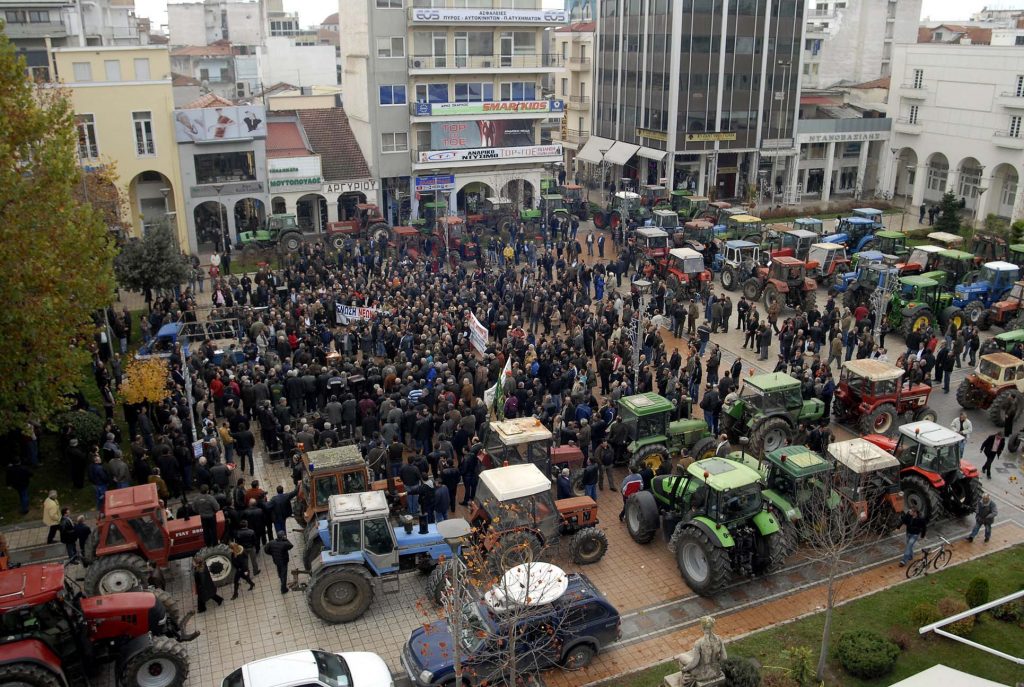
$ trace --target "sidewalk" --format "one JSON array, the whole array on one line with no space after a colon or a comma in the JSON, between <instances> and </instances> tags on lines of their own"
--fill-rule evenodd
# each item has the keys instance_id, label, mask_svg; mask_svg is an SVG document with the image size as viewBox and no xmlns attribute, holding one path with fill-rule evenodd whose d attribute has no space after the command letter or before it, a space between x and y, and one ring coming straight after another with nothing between
<instances>
[{"instance_id":1,"label":"sidewalk","mask_svg":"<svg viewBox=\"0 0 1024 687\"><path fill-rule=\"evenodd\" d=\"M597 684L657 665L690 648L701 633L698 615L694 615L685 628L665 634L656 629L643 636L621 642L599 654L589 668L579 673L550 672L543 676L548 687L577 687ZM819 612L824 608L825 589L823 582L768 600L752 601L736 610L716 616L716 633L725 640L735 640L756 632ZM839 605L906 582L905 569L895 565L896 554L891 561L858 571L844 579L838 593ZM955 540L954 565L1024 543L1024 528L1013 522L1006 522L996 527L990 545Z\"/></svg>"}]
</instances>

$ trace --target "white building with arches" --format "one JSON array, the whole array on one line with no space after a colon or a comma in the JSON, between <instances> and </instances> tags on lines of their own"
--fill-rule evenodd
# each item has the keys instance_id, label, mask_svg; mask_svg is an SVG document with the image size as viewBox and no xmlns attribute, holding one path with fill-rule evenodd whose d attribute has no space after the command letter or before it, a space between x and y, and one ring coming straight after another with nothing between
<instances>
[{"instance_id":1,"label":"white building with arches","mask_svg":"<svg viewBox=\"0 0 1024 687\"><path fill-rule=\"evenodd\" d=\"M887 113L893 121L888 162L879 166L879 188L909 198L912 206L937 203L945 191L952 191L979 220L991 214L1010 220L1024 219L1024 46L953 45L925 43L895 47Z\"/></svg>"}]
</instances>

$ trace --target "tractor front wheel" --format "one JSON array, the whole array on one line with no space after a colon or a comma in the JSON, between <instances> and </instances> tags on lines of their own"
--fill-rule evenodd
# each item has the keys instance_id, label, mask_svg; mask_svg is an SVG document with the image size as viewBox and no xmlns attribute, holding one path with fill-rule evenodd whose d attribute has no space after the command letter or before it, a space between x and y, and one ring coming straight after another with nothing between
<instances>
[{"instance_id":1,"label":"tractor front wheel","mask_svg":"<svg viewBox=\"0 0 1024 687\"><path fill-rule=\"evenodd\" d=\"M39 666L25 662L19 662L0 665L0 684L18 687L62 687L63 683L57 675Z\"/></svg>"},{"instance_id":2,"label":"tractor front wheel","mask_svg":"<svg viewBox=\"0 0 1024 687\"><path fill-rule=\"evenodd\" d=\"M232 584L234 576L234 567L231 552L228 546L224 544L220 544L210 547L203 547L194 557L205 562L215 584L220 587Z\"/></svg>"},{"instance_id":3,"label":"tractor front wheel","mask_svg":"<svg viewBox=\"0 0 1024 687\"><path fill-rule=\"evenodd\" d=\"M188 655L182 645L167 637L154 637L150 645L129 658L122 667L120 678L120 684L130 687L178 687L184 684L189 672Z\"/></svg>"},{"instance_id":4,"label":"tractor front wheel","mask_svg":"<svg viewBox=\"0 0 1024 687\"><path fill-rule=\"evenodd\" d=\"M862 435L875 433L890 436L894 435L897 424L897 414L895 405L891 403L882 403L867 415L861 417L859 427Z\"/></svg>"},{"instance_id":5,"label":"tractor front wheel","mask_svg":"<svg viewBox=\"0 0 1024 687\"><path fill-rule=\"evenodd\" d=\"M795 530L796 525L787 521L780 521L780 532L767 535L758 535L755 544L755 556L753 560L752 571L755 575L765 575L776 571L782 568L785 558L790 554L786 549L786 544L783 540L783 532L788 529Z\"/></svg>"},{"instance_id":6,"label":"tractor front wheel","mask_svg":"<svg viewBox=\"0 0 1024 687\"><path fill-rule=\"evenodd\" d=\"M654 537L659 525L659 513L656 501L652 493L648 491L638 491L630 496L625 505L625 521L628 533L635 542L642 544L648 544Z\"/></svg>"},{"instance_id":7,"label":"tractor front wheel","mask_svg":"<svg viewBox=\"0 0 1024 687\"><path fill-rule=\"evenodd\" d=\"M281 237L281 243L288 252L297 252L301 246L302 242L301 235L295 232L291 232Z\"/></svg>"},{"instance_id":8,"label":"tractor front wheel","mask_svg":"<svg viewBox=\"0 0 1024 687\"><path fill-rule=\"evenodd\" d=\"M942 315L941 322L946 328L951 324L955 326L959 332L968 321L965 311L955 306L949 306L942 311Z\"/></svg>"},{"instance_id":9,"label":"tractor front wheel","mask_svg":"<svg viewBox=\"0 0 1024 687\"><path fill-rule=\"evenodd\" d=\"M761 285L757 278L751 277L744 282L743 287L743 297L750 301L756 301L760 295Z\"/></svg>"},{"instance_id":10,"label":"tractor front wheel","mask_svg":"<svg viewBox=\"0 0 1024 687\"><path fill-rule=\"evenodd\" d=\"M773 506L768 509L779 524L780 529L777 534L771 536L776 542L773 549L778 549L777 555L784 559L796 551L799 545L800 538L799 529L797 522L792 521L778 508Z\"/></svg>"},{"instance_id":11,"label":"tractor front wheel","mask_svg":"<svg viewBox=\"0 0 1024 687\"><path fill-rule=\"evenodd\" d=\"M661 444L650 444L640 448L634 455L631 462L634 467L639 470L645 465L651 468L656 473L663 463L669 460L669 452L667 447Z\"/></svg>"},{"instance_id":12,"label":"tractor front wheel","mask_svg":"<svg viewBox=\"0 0 1024 687\"><path fill-rule=\"evenodd\" d=\"M700 596L708 596L727 584L732 575L729 557L726 551L699 529L680 522L672 536L671 548L675 550L677 565L682 576L692 591Z\"/></svg>"},{"instance_id":13,"label":"tractor front wheel","mask_svg":"<svg viewBox=\"0 0 1024 687\"><path fill-rule=\"evenodd\" d=\"M103 595L136 591L144 587L148 580L149 573L146 561L142 558L134 554L117 554L98 558L95 563L87 568L84 584L84 590L88 596Z\"/></svg>"},{"instance_id":14,"label":"tractor front wheel","mask_svg":"<svg viewBox=\"0 0 1024 687\"><path fill-rule=\"evenodd\" d=\"M926 328L930 326L933 327L936 325L936 318L928 307L918 306L919 307L909 308L902 313L902 332L904 339L912 333Z\"/></svg>"},{"instance_id":15,"label":"tractor front wheel","mask_svg":"<svg viewBox=\"0 0 1024 687\"><path fill-rule=\"evenodd\" d=\"M608 547L608 541L606 533L596 527L587 527L574 534L570 541L569 552L572 562L581 565L593 564L601 560L607 551Z\"/></svg>"},{"instance_id":16,"label":"tractor front wheel","mask_svg":"<svg viewBox=\"0 0 1024 687\"><path fill-rule=\"evenodd\" d=\"M445 594L452 584L456 571L457 560L451 558L447 558L439 563L430 574L426 583L426 595L435 605L440 606L443 604Z\"/></svg>"},{"instance_id":17,"label":"tractor front wheel","mask_svg":"<svg viewBox=\"0 0 1024 687\"><path fill-rule=\"evenodd\" d=\"M803 296L802 302L802 306L804 313L808 313L816 309L817 300L815 291L806 291Z\"/></svg>"},{"instance_id":18,"label":"tractor front wheel","mask_svg":"<svg viewBox=\"0 0 1024 687\"><path fill-rule=\"evenodd\" d=\"M765 419L754 428L750 435L750 453L756 456L763 455L787 445L792 429L787 421L780 417Z\"/></svg>"},{"instance_id":19,"label":"tractor front wheel","mask_svg":"<svg viewBox=\"0 0 1024 687\"><path fill-rule=\"evenodd\" d=\"M324 547L319 534L306 540L303 548L303 563L306 570L311 570L314 562L320 558Z\"/></svg>"},{"instance_id":20,"label":"tractor front wheel","mask_svg":"<svg viewBox=\"0 0 1024 687\"><path fill-rule=\"evenodd\" d=\"M988 409L988 414L990 421L998 427L1003 427L1007 416L1015 408L1020 396L1019 392L1014 388L1009 388L998 393Z\"/></svg>"},{"instance_id":21,"label":"tractor front wheel","mask_svg":"<svg viewBox=\"0 0 1024 687\"><path fill-rule=\"evenodd\" d=\"M717 447L717 442L714 437L708 436L697 441L689 451L694 461L699 461L708 458L714 457Z\"/></svg>"},{"instance_id":22,"label":"tractor front wheel","mask_svg":"<svg viewBox=\"0 0 1024 687\"><path fill-rule=\"evenodd\" d=\"M739 279L735 268L730 266L723 269L721 276L721 282L723 287L727 290L732 291L736 289Z\"/></svg>"},{"instance_id":23,"label":"tractor front wheel","mask_svg":"<svg viewBox=\"0 0 1024 687\"><path fill-rule=\"evenodd\" d=\"M372 603L374 596L374 586L368 572L361 567L350 565L321 568L320 573L314 576L312 582L307 589L307 600L310 608L316 616L329 623L344 623L354 621L363 615Z\"/></svg>"},{"instance_id":24,"label":"tractor front wheel","mask_svg":"<svg viewBox=\"0 0 1024 687\"><path fill-rule=\"evenodd\" d=\"M973 301L964 308L964 314L967 320L974 326L979 326L985 314L986 310L983 304L979 301Z\"/></svg>"},{"instance_id":25,"label":"tractor front wheel","mask_svg":"<svg viewBox=\"0 0 1024 687\"><path fill-rule=\"evenodd\" d=\"M918 475L906 475L901 481L901 486L904 493L908 512L912 508L918 510L926 520L932 521L942 512L942 504L936 491L927 480Z\"/></svg>"},{"instance_id":26,"label":"tractor front wheel","mask_svg":"<svg viewBox=\"0 0 1024 687\"><path fill-rule=\"evenodd\" d=\"M305 527L307 523L305 516L305 511L307 507L307 504L304 498L296 496L291 501L292 515L300 527Z\"/></svg>"},{"instance_id":27,"label":"tractor front wheel","mask_svg":"<svg viewBox=\"0 0 1024 687\"><path fill-rule=\"evenodd\" d=\"M983 399L981 394L971 382L970 379L964 379L957 388L956 397L957 402L962 408L970 410L980 408Z\"/></svg>"},{"instance_id":28,"label":"tractor front wheel","mask_svg":"<svg viewBox=\"0 0 1024 687\"><path fill-rule=\"evenodd\" d=\"M932 422L937 422L937 414L934 410L927 406L914 411L913 418L915 422L925 421Z\"/></svg>"},{"instance_id":29,"label":"tractor front wheel","mask_svg":"<svg viewBox=\"0 0 1024 687\"><path fill-rule=\"evenodd\" d=\"M778 303L780 309L785 304L777 287L770 283L764 288L763 299L765 308L770 309L774 303Z\"/></svg>"}]
</instances>

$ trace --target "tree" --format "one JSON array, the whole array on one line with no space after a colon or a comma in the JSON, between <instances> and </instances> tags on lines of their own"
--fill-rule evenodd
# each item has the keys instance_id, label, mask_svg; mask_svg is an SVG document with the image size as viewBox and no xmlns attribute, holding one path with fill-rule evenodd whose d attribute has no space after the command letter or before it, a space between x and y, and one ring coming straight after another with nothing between
<instances>
[{"instance_id":1,"label":"tree","mask_svg":"<svg viewBox=\"0 0 1024 687\"><path fill-rule=\"evenodd\" d=\"M77 200L91 205L100 212L109 231L120 237L126 236L131 230L131 224L123 219L130 214L127 200L117 184L118 175L114 161L109 161L100 166L83 171L78 184L73 187L73 192Z\"/></svg>"},{"instance_id":2,"label":"tree","mask_svg":"<svg viewBox=\"0 0 1024 687\"><path fill-rule=\"evenodd\" d=\"M111 265L114 248L100 212L74 196L82 175L77 164L77 138L73 110L63 90L33 85L26 77L26 66L6 36L0 33L0 246L0 304L0 329L4 334L5 371L0 377L0 433L22 428L28 420L47 419L68 406L66 397L82 379L95 329L92 315L111 301L114 292Z\"/></svg>"},{"instance_id":3,"label":"tree","mask_svg":"<svg viewBox=\"0 0 1024 687\"><path fill-rule=\"evenodd\" d=\"M166 223L161 223L148 231L142 239L132 239L125 243L120 254L114 260L114 268L119 283L126 288L143 292L156 289L172 289L187 281L191 266L189 258L178 249L171 227Z\"/></svg>"},{"instance_id":4,"label":"tree","mask_svg":"<svg viewBox=\"0 0 1024 687\"><path fill-rule=\"evenodd\" d=\"M1024 220L1016 220L1010 227L1009 232L1011 243L1018 243L1024 240Z\"/></svg>"},{"instance_id":5,"label":"tree","mask_svg":"<svg viewBox=\"0 0 1024 687\"><path fill-rule=\"evenodd\" d=\"M961 228L960 205L953 192L947 191L943 196L940 202L940 213L935 225L935 231L942 231L955 234L960 232Z\"/></svg>"},{"instance_id":6,"label":"tree","mask_svg":"<svg viewBox=\"0 0 1024 687\"><path fill-rule=\"evenodd\" d=\"M169 384L167 363L165 359L157 357L151 358L133 359L128 365L125 371L120 393L125 403L135 405L147 403L158 403L171 396L171 388Z\"/></svg>"}]
</instances>

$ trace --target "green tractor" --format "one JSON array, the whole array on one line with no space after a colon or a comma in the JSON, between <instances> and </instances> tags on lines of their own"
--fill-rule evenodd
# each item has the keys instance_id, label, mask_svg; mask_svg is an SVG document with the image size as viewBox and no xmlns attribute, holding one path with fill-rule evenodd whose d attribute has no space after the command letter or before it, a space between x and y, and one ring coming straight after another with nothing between
<instances>
[{"instance_id":1,"label":"green tractor","mask_svg":"<svg viewBox=\"0 0 1024 687\"><path fill-rule=\"evenodd\" d=\"M960 284L970 285L979 280L981 276L980 270L974 254L960 250L947 249L939 252L936 259L936 269L931 272L924 272L922 275L933 279L944 285L947 290L953 291L954 287Z\"/></svg>"},{"instance_id":2,"label":"green tractor","mask_svg":"<svg viewBox=\"0 0 1024 687\"><path fill-rule=\"evenodd\" d=\"M692 463L682 475L657 476L653 479L650 491L640 491L630 496L625 507L625 520L629 534L637 542L643 544L651 541L660 527L674 554L682 576L692 591L703 596L711 595L738 576L767 574L780 568L785 557L778 520L765 509L759 472L735 461L714 457Z\"/></svg>"},{"instance_id":3,"label":"green tractor","mask_svg":"<svg viewBox=\"0 0 1024 687\"><path fill-rule=\"evenodd\" d=\"M634 217L641 225L652 216L650 210L642 205L640 195L636 193L627 191L619 191L613 196L609 207L605 210L596 210L592 218L596 229L613 229L621 224L626 223Z\"/></svg>"},{"instance_id":4,"label":"green tractor","mask_svg":"<svg viewBox=\"0 0 1024 687\"><path fill-rule=\"evenodd\" d=\"M900 286L898 291L894 293L888 307L888 320L892 330L901 332L904 338L912 332L941 324L943 328L952 321L959 327L966 323L961 311L952 305L952 296L937 280L921 275L914 275L900 278Z\"/></svg>"},{"instance_id":5,"label":"green tractor","mask_svg":"<svg viewBox=\"0 0 1024 687\"><path fill-rule=\"evenodd\" d=\"M254 231L244 231L238 233L238 247L242 250L248 252L264 249L273 248L280 245L290 252L296 252L302 244L302 234L294 214L276 214L270 216L263 227Z\"/></svg>"},{"instance_id":6,"label":"green tractor","mask_svg":"<svg viewBox=\"0 0 1024 687\"><path fill-rule=\"evenodd\" d=\"M626 446L629 464L637 469L645 465L656 471L665 462L670 461L672 455L684 450L696 459L706 458L714 455L716 444L705 421L693 419L669 420L676 408L672 402L656 393L649 392L622 398L618 402L619 415L629 428L630 443Z\"/></svg>"},{"instance_id":7,"label":"green tractor","mask_svg":"<svg viewBox=\"0 0 1024 687\"><path fill-rule=\"evenodd\" d=\"M683 190L675 190L670 193L671 208L678 213L681 219L685 222L693 219L699 216L707 207L709 199L703 196L692 195L691 192Z\"/></svg>"},{"instance_id":8,"label":"green tractor","mask_svg":"<svg viewBox=\"0 0 1024 687\"><path fill-rule=\"evenodd\" d=\"M557 193L546 194L541 197L540 206L540 211L546 222L549 221L553 216L565 220L569 219L570 212L562 195Z\"/></svg>"},{"instance_id":9,"label":"green tractor","mask_svg":"<svg viewBox=\"0 0 1024 687\"><path fill-rule=\"evenodd\" d=\"M722 429L733 443L739 443L741 438L749 437L749 450L756 457L784 447L796 436L799 424L819 420L824 412L824 402L817 398L806 400L802 398L800 381L784 373L770 373L748 377L742 381L738 399L730 405L723 408L721 419Z\"/></svg>"}]
</instances>

